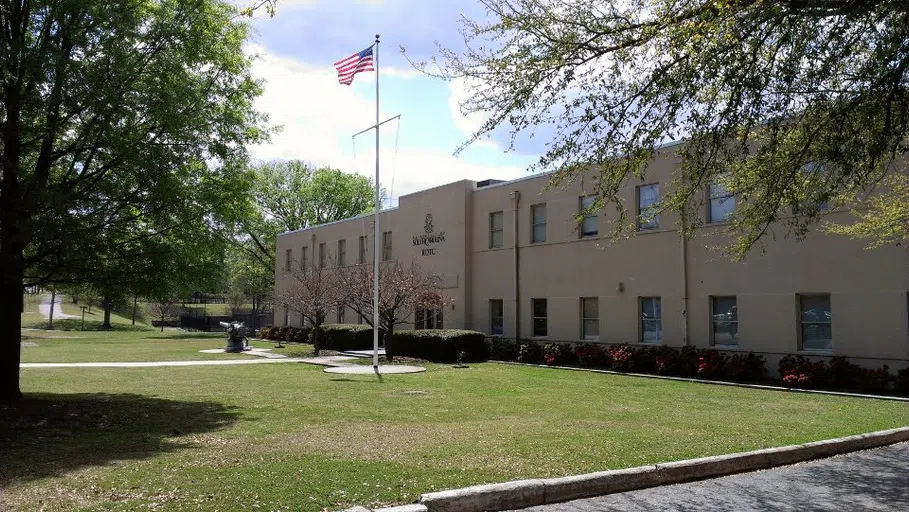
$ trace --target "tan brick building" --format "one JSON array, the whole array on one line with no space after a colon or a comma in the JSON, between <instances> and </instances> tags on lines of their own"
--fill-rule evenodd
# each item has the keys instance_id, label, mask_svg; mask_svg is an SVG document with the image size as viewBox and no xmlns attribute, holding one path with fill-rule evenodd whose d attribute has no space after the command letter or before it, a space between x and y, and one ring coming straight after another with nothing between
<instances>
[{"instance_id":1,"label":"tan brick building","mask_svg":"<svg viewBox=\"0 0 909 512\"><path fill-rule=\"evenodd\" d=\"M586 200L580 181L564 189L543 191L549 176L537 175L507 182L460 181L399 197L399 207L380 213L383 258L417 263L445 277L445 293L454 301L442 311L417 316L422 327L468 328L495 335L543 340L707 346L766 354L770 369L783 354L845 355L866 366L888 364L893 370L909 365L909 254L902 246L864 251L864 243L816 231L800 242L790 239L766 240L766 254L753 254L740 263L710 248L723 243L722 223L736 201L719 190L704 191L711 196L701 214L706 222L693 239L682 241L673 215L664 213L627 240L608 244L604 237L614 212L608 209L578 225L576 217ZM280 293L292 265L350 265L372 261L372 214L279 235L277 243L276 288ZM622 191L626 206L640 211L660 198L661 186L670 179L675 160L668 150L648 168L646 183L629 183ZM300 317L276 306L274 325L300 325ZM358 322L352 310L329 316L329 321ZM829 212L834 219L846 219L849 213Z\"/></svg>"}]
</instances>

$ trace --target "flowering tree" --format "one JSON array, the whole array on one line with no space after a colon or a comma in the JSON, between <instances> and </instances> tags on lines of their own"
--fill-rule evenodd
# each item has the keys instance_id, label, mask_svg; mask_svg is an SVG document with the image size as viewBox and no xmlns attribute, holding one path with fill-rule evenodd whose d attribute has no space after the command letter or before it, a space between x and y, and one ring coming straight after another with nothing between
<instances>
[{"instance_id":1,"label":"flowering tree","mask_svg":"<svg viewBox=\"0 0 909 512\"><path fill-rule=\"evenodd\" d=\"M313 343L316 355L322 346L323 332L321 328L329 311L342 304L341 284L338 271L314 267L306 270L298 266L291 272L292 278L288 287L279 294L278 302L285 305L289 310L297 313L310 322L313 328L312 333Z\"/></svg>"},{"instance_id":2,"label":"flowering tree","mask_svg":"<svg viewBox=\"0 0 909 512\"><path fill-rule=\"evenodd\" d=\"M416 309L438 309L445 305L447 301L441 294L441 278L437 275L424 271L415 261L408 266L396 261L382 263L379 268L379 328L384 331L387 340L393 334L395 326L407 324ZM354 310L368 325L374 328L374 278L373 267L369 265L358 265L338 274L342 284L343 292L342 303Z\"/></svg>"}]
</instances>

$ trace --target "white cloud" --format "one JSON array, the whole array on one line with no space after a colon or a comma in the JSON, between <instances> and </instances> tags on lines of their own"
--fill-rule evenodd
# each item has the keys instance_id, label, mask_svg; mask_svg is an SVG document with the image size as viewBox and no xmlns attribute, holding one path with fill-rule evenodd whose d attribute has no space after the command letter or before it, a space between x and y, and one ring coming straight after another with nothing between
<instances>
[{"instance_id":1,"label":"white cloud","mask_svg":"<svg viewBox=\"0 0 909 512\"><path fill-rule=\"evenodd\" d=\"M470 97L470 91L471 87L475 86L476 82L471 83L465 78L458 78L454 79L449 82L449 88L451 92L448 103L452 119L457 129L463 133L466 140L473 136L488 121L489 116L482 112L476 112L464 113L460 105ZM475 144L498 147L496 143L484 136L473 143Z\"/></svg>"},{"instance_id":2,"label":"white cloud","mask_svg":"<svg viewBox=\"0 0 909 512\"><path fill-rule=\"evenodd\" d=\"M261 46L250 45L247 51L260 55L252 67L255 77L265 80L263 95L257 100L256 107L270 116L270 123L284 127L270 142L249 148L255 160L299 159L369 176L375 175L374 138L366 134L358 136L355 156L352 149L351 135L372 125L375 119L375 107L371 99L358 95L357 85L347 87L339 85L334 68L308 65L293 59L268 54ZM381 151L381 183L396 197L430 187L463 179L479 180L489 178L510 179L525 175L523 168L511 166L490 166L471 164L446 152L414 148L400 149L395 156L395 123L383 125ZM356 76L355 83L370 87L374 79L373 73ZM391 114L381 113L381 119L387 119Z\"/></svg>"}]
</instances>

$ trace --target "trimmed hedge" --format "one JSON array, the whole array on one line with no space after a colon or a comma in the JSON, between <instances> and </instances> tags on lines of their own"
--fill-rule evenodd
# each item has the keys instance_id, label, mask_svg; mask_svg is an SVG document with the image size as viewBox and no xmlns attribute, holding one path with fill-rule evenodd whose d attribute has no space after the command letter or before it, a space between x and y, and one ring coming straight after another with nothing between
<instances>
[{"instance_id":1,"label":"trimmed hedge","mask_svg":"<svg viewBox=\"0 0 909 512\"><path fill-rule=\"evenodd\" d=\"M373 348L373 331L370 326L363 324L323 324L322 329L324 336L324 343L318 349L323 350L347 351L352 350L367 350ZM383 333L380 329L380 339Z\"/></svg>"},{"instance_id":2,"label":"trimmed hedge","mask_svg":"<svg viewBox=\"0 0 909 512\"><path fill-rule=\"evenodd\" d=\"M297 343L310 343L309 339L310 327L293 327L286 326L282 327L264 327L259 329L258 333L258 337L265 340L282 341Z\"/></svg>"},{"instance_id":3,"label":"trimmed hedge","mask_svg":"<svg viewBox=\"0 0 909 512\"><path fill-rule=\"evenodd\" d=\"M456 363L459 350L464 352L463 362L474 362L485 361L489 359L489 350L485 341L485 334L476 331L453 329L427 329L419 330L396 331L386 345L386 352L389 358L402 356L416 358L438 363Z\"/></svg>"}]
</instances>

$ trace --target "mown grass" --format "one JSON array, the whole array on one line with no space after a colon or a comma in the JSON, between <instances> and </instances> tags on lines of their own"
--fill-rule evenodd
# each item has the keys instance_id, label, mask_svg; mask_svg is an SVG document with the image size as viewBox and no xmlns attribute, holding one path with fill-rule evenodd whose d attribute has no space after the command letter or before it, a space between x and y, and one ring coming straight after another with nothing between
<instances>
[{"instance_id":1,"label":"mown grass","mask_svg":"<svg viewBox=\"0 0 909 512\"><path fill-rule=\"evenodd\" d=\"M226 336L221 333L192 333L168 330L162 333L156 331L134 332L101 332L23 331L22 340L27 343L22 347L22 362L65 362L160 361L253 358L250 354L215 354L199 352L200 350L222 348L226 345ZM312 355L311 346L302 346L286 354L292 357ZM252 341L251 346L263 348L273 348L274 344ZM282 348L275 351L281 353Z\"/></svg>"},{"instance_id":2,"label":"mown grass","mask_svg":"<svg viewBox=\"0 0 909 512\"><path fill-rule=\"evenodd\" d=\"M517 478L557 476L791 444L909 424L909 407L903 403L778 392L497 364L473 364L468 370L428 364L426 374L384 377L330 375L311 365L288 363L254 366L118 369L22 369L22 386L29 398L18 410L0 410L0 487L5 505L16 510L338 510L354 504L373 505L412 502L421 492Z\"/></svg>"}]
</instances>

